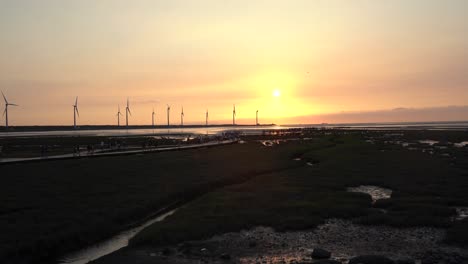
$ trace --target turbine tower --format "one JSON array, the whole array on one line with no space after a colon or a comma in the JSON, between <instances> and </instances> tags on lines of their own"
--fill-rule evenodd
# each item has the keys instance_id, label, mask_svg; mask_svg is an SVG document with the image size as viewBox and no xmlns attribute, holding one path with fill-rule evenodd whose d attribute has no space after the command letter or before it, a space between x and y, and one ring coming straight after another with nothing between
<instances>
[{"instance_id":1,"label":"turbine tower","mask_svg":"<svg viewBox=\"0 0 468 264\"><path fill-rule=\"evenodd\" d=\"M260 111L256 110L256 125L258 126L259 125L258 118L258 112Z\"/></svg>"},{"instance_id":2,"label":"turbine tower","mask_svg":"<svg viewBox=\"0 0 468 264\"><path fill-rule=\"evenodd\" d=\"M155 111L153 107L152 118L152 125L154 129L154 123Z\"/></svg>"},{"instance_id":3,"label":"turbine tower","mask_svg":"<svg viewBox=\"0 0 468 264\"><path fill-rule=\"evenodd\" d=\"M170 124L170 107L171 106L167 105L167 125L169 128Z\"/></svg>"},{"instance_id":4,"label":"turbine tower","mask_svg":"<svg viewBox=\"0 0 468 264\"><path fill-rule=\"evenodd\" d=\"M131 113L129 105L129 99L127 98L126 114L126 126L128 129L128 115L129 113L131 117Z\"/></svg>"},{"instance_id":5,"label":"turbine tower","mask_svg":"<svg viewBox=\"0 0 468 264\"><path fill-rule=\"evenodd\" d=\"M6 125L5 126L7 130L8 128L8 106L19 106L15 104L13 104L8 102L5 96L2 91L2 95L4 99L5 103L5 109L3 114L6 118L5 121L6 121Z\"/></svg>"},{"instance_id":6,"label":"turbine tower","mask_svg":"<svg viewBox=\"0 0 468 264\"><path fill-rule=\"evenodd\" d=\"M122 114L120 110L120 105L118 105L117 120L118 118L118 127L120 127L120 116L122 116Z\"/></svg>"},{"instance_id":7,"label":"turbine tower","mask_svg":"<svg viewBox=\"0 0 468 264\"><path fill-rule=\"evenodd\" d=\"M181 126L185 125L184 124L184 111L182 106L181 117Z\"/></svg>"},{"instance_id":8,"label":"turbine tower","mask_svg":"<svg viewBox=\"0 0 468 264\"><path fill-rule=\"evenodd\" d=\"M74 129L76 129L77 128L76 123L77 115L79 118L78 103L78 97L76 97L75 104L73 105L74 111L73 109L74 113Z\"/></svg>"},{"instance_id":9,"label":"turbine tower","mask_svg":"<svg viewBox=\"0 0 468 264\"><path fill-rule=\"evenodd\" d=\"M233 106L233 125L236 125L235 120L236 115L236 111L235 104Z\"/></svg>"},{"instance_id":10,"label":"turbine tower","mask_svg":"<svg viewBox=\"0 0 468 264\"><path fill-rule=\"evenodd\" d=\"M208 126L208 120L209 114L208 110L206 110L206 126Z\"/></svg>"}]
</instances>

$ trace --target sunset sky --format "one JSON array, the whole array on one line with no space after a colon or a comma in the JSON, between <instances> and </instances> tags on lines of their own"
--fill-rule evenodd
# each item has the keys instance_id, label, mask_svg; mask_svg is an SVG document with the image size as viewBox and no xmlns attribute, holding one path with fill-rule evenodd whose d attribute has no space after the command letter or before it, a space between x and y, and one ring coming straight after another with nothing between
<instances>
[{"instance_id":1,"label":"sunset sky","mask_svg":"<svg viewBox=\"0 0 468 264\"><path fill-rule=\"evenodd\" d=\"M209 109L211 123L230 123L233 104L236 104L238 123L255 123L255 110L260 110L260 123L296 123L380 121L454 120L464 118L445 109L464 109L468 102L468 0L353 0L264 0L173 0L169 1L143 0L0 0L0 88L11 102L21 106L9 108L10 125L69 125L73 123L73 105L75 96L79 96L80 124L115 124L118 104L124 110L127 96L130 100L132 113L130 124L150 124L152 108L156 110L156 124L165 124L166 103L172 106L171 123L178 124L181 106L185 111L185 122L189 124L204 123L205 111ZM382 114L396 108L424 109L428 114L399 117ZM374 113L371 119L361 119L355 115L349 120L332 118L344 113Z\"/></svg>"}]
</instances>

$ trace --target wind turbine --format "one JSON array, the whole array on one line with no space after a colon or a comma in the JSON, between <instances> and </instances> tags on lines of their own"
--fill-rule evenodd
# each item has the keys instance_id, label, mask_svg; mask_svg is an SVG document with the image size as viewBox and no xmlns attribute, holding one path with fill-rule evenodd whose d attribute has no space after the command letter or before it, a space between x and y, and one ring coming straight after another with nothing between
<instances>
[{"instance_id":1,"label":"wind turbine","mask_svg":"<svg viewBox=\"0 0 468 264\"><path fill-rule=\"evenodd\" d=\"M127 98L126 114L126 126L128 129L128 115L129 113L131 117L131 113L129 105L129 99Z\"/></svg>"},{"instance_id":2,"label":"wind turbine","mask_svg":"<svg viewBox=\"0 0 468 264\"><path fill-rule=\"evenodd\" d=\"M235 103L233 106L233 125L237 124L235 122L236 112Z\"/></svg>"},{"instance_id":3,"label":"wind turbine","mask_svg":"<svg viewBox=\"0 0 468 264\"><path fill-rule=\"evenodd\" d=\"M208 121L209 113L207 108L206 113L206 126L208 126Z\"/></svg>"},{"instance_id":4,"label":"wind turbine","mask_svg":"<svg viewBox=\"0 0 468 264\"><path fill-rule=\"evenodd\" d=\"M184 111L182 106L181 117L181 126L185 125L184 124Z\"/></svg>"},{"instance_id":5,"label":"wind turbine","mask_svg":"<svg viewBox=\"0 0 468 264\"><path fill-rule=\"evenodd\" d=\"M120 110L120 105L118 105L117 120L118 118L118 127L120 127L120 116L122 116L122 114Z\"/></svg>"},{"instance_id":6,"label":"wind turbine","mask_svg":"<svg viewBox=\"0 0 468 264\"><path fill-rule=\"evenodd\" d=\"M153 107L152 118L152 125L154 129L154 123L155 111Z\"/></svg>"},{"instance_id":7,"label":"wind turbine","mask_svg":"<svg viewBox=\"0 0 468 264\"><path fill-rule=\"evenodd\" d=\"M258 112L260 111L256 110L256 125L258 126L259 125L258 118Z\"/></svg>"},{"instance_id":8,"label":"wind turbine","mask_svg":"<svg viewBox=\"0 0 468 264\"><path fill-rule=\"evenodd\" d=\"M79 118L78 103L78 97L76 97L75 104L73 105L74 111L73 109L74 113L74 128L75 130L77 126L76 125L76 119L77 115Z\"/></svg>"},{"instance_id":9,"label":"wind turbine","mask_svg":"<svg viewBox=\"0 0 468 264\"><path fill-rule=\"evenodd\" d=\"M167 125L169 128L170 124L170 107L171 106L167 105Z\"/></svg>"},{"instance_id":10,"label":"wind turbine","mask_svg":"<svg viewBox=\"0 0 468 264\"><path fill-rule=\"evenodd\" d=\"M6 129L8 129L8 106L19 106L15 104L13 104L8 102L5 96L2 91L2 95L4 99L5 103L5 109L3 115L5 115L6 119Z\"/></svg>"}]
</instances>

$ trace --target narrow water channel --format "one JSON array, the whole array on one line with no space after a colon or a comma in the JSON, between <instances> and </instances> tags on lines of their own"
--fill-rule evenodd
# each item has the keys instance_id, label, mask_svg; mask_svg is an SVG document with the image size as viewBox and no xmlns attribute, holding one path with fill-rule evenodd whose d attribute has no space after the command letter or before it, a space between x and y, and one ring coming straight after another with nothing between
<instances>
[{"instance_id":1,"label":"narrow water channel","mask_svg":"<svg viewBox=\"0 0 468 264\"><path fill-rule=\"evenodd\" d=\"M178 209L175 209L164 214L149 220L138 226L128 230L124 231L113 237L107 240L70 254L59 260L59 263L74 264L84 264L109 254L127 246L128 246L129 240L132 238L142 230L147 227L154 223L163 221L166 218L174 213Z\"/></svg>"}]
</instances>

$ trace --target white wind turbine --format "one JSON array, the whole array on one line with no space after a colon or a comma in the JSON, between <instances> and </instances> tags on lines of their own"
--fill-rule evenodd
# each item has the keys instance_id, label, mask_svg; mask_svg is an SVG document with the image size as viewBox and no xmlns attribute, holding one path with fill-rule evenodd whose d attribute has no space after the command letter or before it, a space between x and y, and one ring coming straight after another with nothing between
<instances>
[{"instance_id":1,"label":"white wind turbine","mask_svg":"<svg viewBox=\"0 0 468 264\"><path fill-rule=\"evenodd\" d=\"M120 116L122 116L122 114L120 110L120 105L118 105L117 120L118 118L118 127L120 127Z\"/></svg>"},{"instance_id":2,"label":"white wind turbine","mask_svg":"<svg viewBox=\"0 0 468 264\"><path fill-rule=\"evenodd\" d=\"M208 121L209 113L207 108L206 113L206 126L208 126Z\"/></svg>"},{"instance_id":3,"label":"white wind turbine","mask_svg":"<svg viewBox=\"0 0 468 264\"><path fill-rule=\"evenodd\" d=\"M181 117L181 126L185 125L184 124L184 111L182 106Z\"/></svg>"},{"instance_id":4,"label":"white wind turbine","mask_svg":"<svg viewBox=\"0 0 468 264\"><path fill-rule=\"evenodd\" d=\"M169 128L170 124L170 105L167 105L167 125Z\"/></svg>"},{"instance_id":5,"label":"white wind turbine","mask_svg":"<svg viewBox=\"0 0 468 264\"><path fill-rule=\"evenodd\" d=\"M8 107L11 106L18 106L18 105L10 103L8 101L2 91L2 95L4 99L5 103L5 109L3 115L6 117L5 122L6 120L6 124L5 126L7 130L8 128Z\"/></svg>"},{"instance_id":6,"label":"white wind turbine","mask_svg":"<svg viewBox=\"0 0 468 264\"><path fill-rule=\"evenodd\" d=\"M126 126L128 129L128 115L129 113L131 117L131 113L129 105L129 99L127 98L126 114Z\"/></svg>"},{"instance_id":7,"label":"white wind turbine","mask_svg":"<svg viewBox=\"0 0 468 264\"><path fill-rule=\"evenodd\" d=\"M258 112L260 111L256 110L256 125L258 126L259 125L258 118Z\"/></svg>"},{"instance_id":8,"label":"white wind turbine","mask_svg":"<svg viewBox=\"0 0 468 264\"><path fill-rule=\"evenodd\" d=\"M233 106L233 125L237 124L235 122L236 115L236 112L235 103Z\"/></svg>"},{"instance_id":9,"label":"white wind turbine","mask_svg":"<svg viewBox=\"0 0 468 264\"><path fill-rule=\"evenodd\" d=\"M76 97L75 104L73 105L74 117L74 129L78 128L77 127L76 123L77 117L78 116L79 118L78 103L78 97Z\"/></svg>"},{"instance_id":10,"label":"white wind turbine","mask_svg":"<svg viewBox=\"0 0 468 264\"><path fill-rule=\"evenodd\" d=\"M154 126L155 122L154 124L155 112L154 108L153 106L152 117L152 126L154 129Z\"/></svg>"}]
</instances>

